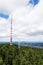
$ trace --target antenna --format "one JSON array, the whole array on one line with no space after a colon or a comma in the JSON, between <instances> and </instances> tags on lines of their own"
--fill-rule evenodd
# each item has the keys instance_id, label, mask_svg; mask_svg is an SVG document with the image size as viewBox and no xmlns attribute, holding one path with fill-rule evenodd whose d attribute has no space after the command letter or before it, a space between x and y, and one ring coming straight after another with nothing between
<instances>
[{"instance_id":1,"label":"antenna","mask_svg":"<svg viewBox=\"0 0 43 65\"><path fill-rule=\"evenodd\" d=\"M12 45L12 15L11 17L11 26L10 31L11 29L10 34L10 45Z\"/></svg>"}]
</instances>

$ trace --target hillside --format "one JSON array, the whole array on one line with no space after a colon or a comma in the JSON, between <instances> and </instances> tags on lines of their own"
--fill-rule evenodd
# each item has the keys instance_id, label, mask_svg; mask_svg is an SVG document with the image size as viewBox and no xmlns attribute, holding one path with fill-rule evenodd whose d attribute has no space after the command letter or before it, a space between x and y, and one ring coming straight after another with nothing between
<instances>
[{"instance_id":1,"label":"hillside","mask_svg":"<svg viewBox=\"0 0 43 65\"><path fill-rule=\"evenodd\" d=\"M43 49L38 48L34 48L23 46L20 47L20 49L18 49L18 46L14 45L10 46L9 44L0 44L0 65L43 65Z\"/></svg>"}]
</instances>

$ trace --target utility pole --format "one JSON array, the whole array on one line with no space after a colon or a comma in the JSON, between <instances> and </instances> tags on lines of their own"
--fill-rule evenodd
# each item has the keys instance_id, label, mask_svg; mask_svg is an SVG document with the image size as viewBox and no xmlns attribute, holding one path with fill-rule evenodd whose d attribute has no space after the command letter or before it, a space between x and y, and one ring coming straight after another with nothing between
<instances>
[{"instance_id":1,"label":"utility pole","mask_svg":"<svg viewBox=\"0 0 43 65\"><path fill-rule=\"evenodd\" d=\"M10 45L12 45L12 15L11 17L11 24L10 31L11 29L10 34Z\"/></svg>"}]
</instances>

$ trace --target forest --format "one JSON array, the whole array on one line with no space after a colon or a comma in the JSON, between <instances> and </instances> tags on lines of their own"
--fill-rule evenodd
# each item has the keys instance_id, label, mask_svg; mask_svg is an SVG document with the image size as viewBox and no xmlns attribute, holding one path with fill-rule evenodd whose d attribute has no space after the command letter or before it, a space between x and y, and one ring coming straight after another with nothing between
<instances>
[{"instance_id":1,"label":"forest","mask_svg":"<svg viewBox=\"0 0 43 65\"><path fill-rule=\"evenodd\" d=\"M24 46L20 46L20 48L17 47L19 46L15 45L10 46L10 44L0 44L0 65L43 65L43 49L37 48L28 47Z\"/></svg>"}]
</instances>

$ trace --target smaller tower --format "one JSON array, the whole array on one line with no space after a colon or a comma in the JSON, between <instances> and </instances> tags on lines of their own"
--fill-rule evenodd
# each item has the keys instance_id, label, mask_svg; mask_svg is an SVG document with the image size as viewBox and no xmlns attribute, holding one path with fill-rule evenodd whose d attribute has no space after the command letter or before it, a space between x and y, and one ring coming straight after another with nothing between
<instances>
[{"instance_id":1,"label":"smaller tower","mask_svg":"<svg viewBox=\"0 0 43 65\"><path fill-rule=\"evenodd\" d=\"M11 17L11 27L10 31L11 29L10 36L10 45L12 45L12 15Z\"/></svg>"}]
</instances>

